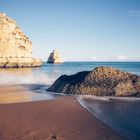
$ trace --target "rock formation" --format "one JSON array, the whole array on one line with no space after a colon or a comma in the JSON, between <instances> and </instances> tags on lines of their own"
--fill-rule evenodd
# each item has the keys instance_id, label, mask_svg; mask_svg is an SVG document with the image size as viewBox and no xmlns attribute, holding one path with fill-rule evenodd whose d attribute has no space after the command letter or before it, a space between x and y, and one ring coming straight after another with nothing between
<instances>
[{"instance_id":1,"label":"rock formation","mask_svg":"<svg viewBox=\"0 0 140 140\"><path fill-rule=\"evenodd\" d=\"M114 68L100 66L91 71L80 72L74 75L70 76L63 75L56 80L52 86L47 89L47 91L62 93L69 94L80 94L87 95L106 96L139 96L140 94L140 76L120 71L121 70L113 69Z\"/></svg>"},{"instance_id":2,"label":"rock formation","mask_svg":"<svg viewBox=\"0 0 140 140\"><path fill-rule=\"evenodd\" d=\"M50 55L47 61L47 63L62 63L62 61L60 57L59 52L58 53L55 49Z\"/></svg>"},{"instance_id":3,"label":"rock formation","mask_svg":"<svg viewBox=\"0 0 140 140\"><path fill-rule=\"evenodd\" d=\"M27 36L26 37L20 28L19 28L14 20L8 17L3 13L0 13L0 66L1 68L16 67L24 67L39 66L42 64L41 60L33 58L32 57L32 44L30 40L29 40Z\"/></svg>"}]
</instances>

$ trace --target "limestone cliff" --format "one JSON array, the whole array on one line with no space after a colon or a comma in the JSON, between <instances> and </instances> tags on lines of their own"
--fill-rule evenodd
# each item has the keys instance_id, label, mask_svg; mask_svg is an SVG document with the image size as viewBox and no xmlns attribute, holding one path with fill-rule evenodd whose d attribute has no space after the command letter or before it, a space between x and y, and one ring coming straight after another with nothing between
<instances>
[{"instance_id":1,"label":"limestone cliff","mask_svg":"<svg viewBox=\"0 0 140 140\"><path fill-rule=\"evenodd\" d=\"M62 61L60 57L59 52L58 53L55 49L50 55L48 59L47 63L62 63Z\"/></svg>"},{"instance_id":2,"label":"limestone cliff","mask_svg":"<svg viewBox=\"0 0 140 140\"><path fill-rule=\"evenodd\" d=\"M9 17L4 14L6 13L0 13L0 67L24 67L39 66L42 64L41 60L32 58L32 43L28 38L17 25L15 21Z\"/></svg>"},{"instance_id":3,"label":"limestone cliff","mask_svg":"<svg viewBox=\"0 0 140 140\"><path fill-rule=\"evenodd\" d=\"M74 75L70 76L68 76L64 75L57 79L54 83L47 91L63 93L70 94L80 94L87 95L106 96L140 96L140 76L120 71L120 70L115 69L108 67L101 67L103 66L95 68L93 71L90 71L80 72Z\"/></svg>"}]
</instances>

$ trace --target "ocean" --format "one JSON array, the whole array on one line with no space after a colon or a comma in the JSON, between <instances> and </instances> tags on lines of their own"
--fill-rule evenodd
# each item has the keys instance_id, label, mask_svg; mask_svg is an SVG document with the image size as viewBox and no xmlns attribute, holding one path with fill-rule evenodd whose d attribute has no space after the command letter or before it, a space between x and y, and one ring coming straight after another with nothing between
<instances>
[{"instance_id":1,"label":"ocean","mask_svg":"<svg viewBox=\"0 0 140 140\"><path fill-rule=\"evenodd\" d=\"M31 68L13 69L0 69L0 84L40 84L51 85L59 76L67 74L68 75L74 74L80 71L85 71L92 70L96 67L101 66L107 66L116 68L121 70L139 75L140 75L140 62L67 62L60 64L48 64L44 62L42 66L43 67Z\"/></svg>"},{"instance_id":2,"label":"ocean","mask_svg":"<svg viewBox=\"0 0 140 140\"><path fill-rule=\"evenodd\" d=\"M122 70L122 71L129 72L135 74L140 75L140 62L66 62L62 64L48 64L44 62L42 66L42 67L33 68L11 69L0 69L0 85L16 85L16 84L29 86L34 93L38 93L43 95L43 96L36 96L35 98L40 98L41 101L43 99L41 98L48 99L46 98L52 99L53 97L44 96L44 95L44 94L48 95L47 91L46 93L46 88L54 82L59 76L67 74L68 75L74 74L80 71L87 71L92 70L96 67L101 66L107 66ZM139 108L140 104L140 100L139 98L135 98L127 97L123 98L97 97L97 98L93 96L77 96L77 99L81 105L85 108L98 119L102 121L112 128L113 129L118 132L125 136L131 140L140 140L140 110Z\"/></svg>"}]
</instances>

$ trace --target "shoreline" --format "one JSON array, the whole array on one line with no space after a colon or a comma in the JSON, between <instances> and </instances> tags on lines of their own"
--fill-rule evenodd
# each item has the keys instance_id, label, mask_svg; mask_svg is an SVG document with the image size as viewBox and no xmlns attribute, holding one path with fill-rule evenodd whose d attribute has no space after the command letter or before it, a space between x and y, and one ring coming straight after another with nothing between
<instances>
[{"instance_id":1,"label":"shoreline","mask_svg":"<svg viewBox=\"0 0 140 140\"><path fill-rule=\"evenodd\" d=\"M98 97L94 99L93 97L79 97L81 98L77 98L77 99L82 106L83 107L87 110L95 117L99 120L103 122L109 126L118 133L123 135L130 139L137 140L139 140L140 138L139 131L140 133L139 120L140 112L137 108L136 110L136 106L139 106L140 102L140 99L132 98L126 98L122 99L123 97L120 98L120 97L116 99L115 97L110 99L111 98L102 97Z\"/></svg>"},{"instance_id":2,"label":"shoreline","mask_svg":"<svg viewBox=\"0 0 140 140\"><path fill-rule=\"evenodd\" d=\"M125 138L97 119L79 104L75 97L70 97L62 96L58 98L57 97L52 100L44 101L26 102L22 103L4 104L0 104L0 139L12 140L19 139L23 140L28 139L32 140L35 139L42 140L46 139L49 140L53 139L52 140L56 138L58 140L91 140L95 139L96 140L100 139L107 140L123 140L127 138ZM20 88L15 86L16 91L20 94L21 89ZM0 94L5 94L7 92L8 92L12 89L8 88L10 89L6 89L4 93L2 93L2 89ZM31 91L25 90L26 93L29 93ZM9 93L10 94L13 92ZM12 130L11 128L12 125Z\"/></svg>"},{"instance_id":3,"label":"shoreline","mask_svg":"<svg viewBox=\"0 0 140 140\"><path fill-rule=\"evenodd\" d=\"M41 86L43 87L44 85L39 85L29 84L23 85L20 84L16 85L0 85L0 105L3 104L10 104L19 103L41 101L45 100L45 101L54 99L55 98L59 96L57 95L58 96L51 94L40 94L39 92L35 92L35 89L40 87Z\"/></svg>"}]
</instances>

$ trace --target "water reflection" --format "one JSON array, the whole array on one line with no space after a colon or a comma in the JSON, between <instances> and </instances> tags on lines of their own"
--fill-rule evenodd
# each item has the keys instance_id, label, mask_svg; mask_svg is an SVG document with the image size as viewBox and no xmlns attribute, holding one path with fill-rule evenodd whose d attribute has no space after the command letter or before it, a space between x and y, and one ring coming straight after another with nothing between
<instances>
[{"instance_id":1,"label":"water reflection","mask_svg":"<svg viewBox=\"0 0 140 140\"><path fill-rule=\"evenodd\" d=\"M4 86L0 86L0 104L14 103L27 102L33 101L48 100L54 99L54 98L58 96L54 96L53 94L41 94L33 92L34 89L31 86L30 88L28 87L25 88L25 86L15 85L11 86L7 86L3 85Z\"/></svg>"},{"instance_id":2,"label":"water reflection","mask_svg":"<svg viewBox=\"0 0 140 140\"><path fill-rule=\"evenodd\" d=\"M8 68L6 69L0 69L0 73L12 74L17 75L27 75L31 74L33 69L31 68Z\"/></svg>"}]
</instances>

